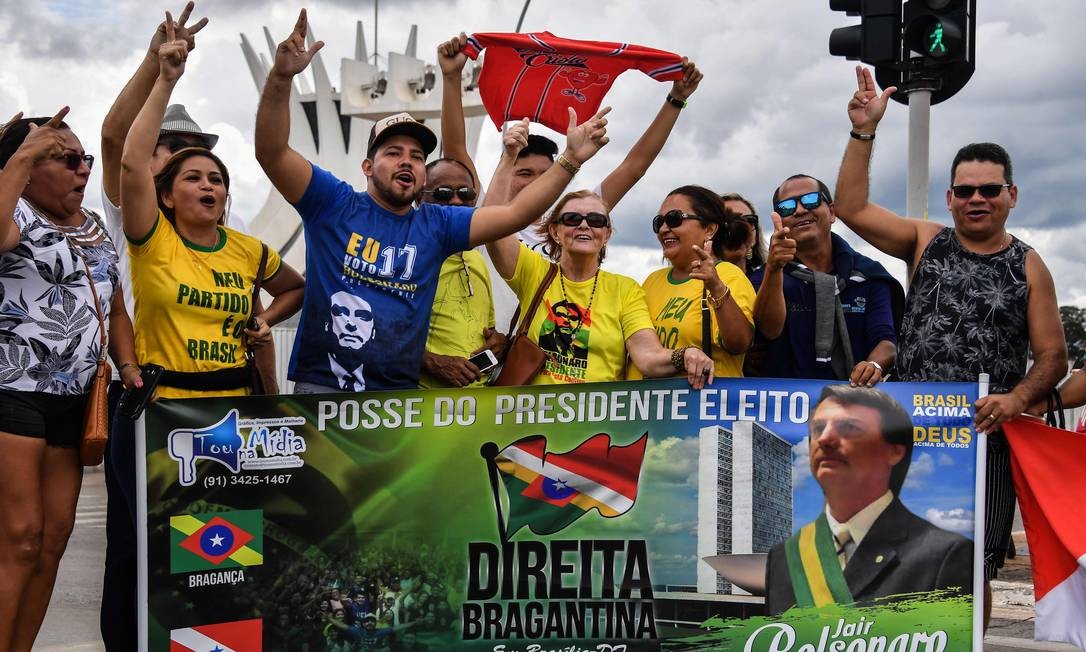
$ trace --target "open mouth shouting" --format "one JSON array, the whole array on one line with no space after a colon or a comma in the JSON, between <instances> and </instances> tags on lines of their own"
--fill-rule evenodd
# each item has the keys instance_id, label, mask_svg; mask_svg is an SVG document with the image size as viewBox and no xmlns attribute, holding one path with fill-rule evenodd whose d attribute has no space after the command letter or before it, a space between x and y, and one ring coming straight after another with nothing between
<instances>
[{"instance_id":1,"label":"open mouth shouting","mask_svg":"<svg viewBox=\"0 0 1086 652\"><path fill-rule=\"evenodd\" d=\"M405 190L410 190L414 188L415 182L415 175L411 172L407 170L400 170L393 177L394 182L400 187Z\"/></svg>"},{"instance_id":2,"label":"open mouth shouting","mask_svg":"<svg viewBox=\"0 0 1086 652\"><path fill-rule=\"evenodd\" d=\"M209 208L213 208L217 205L217 201L214 195L210 194L204 194L199 198L199 202L204 206Z\"/></svg>"}]
</instances>

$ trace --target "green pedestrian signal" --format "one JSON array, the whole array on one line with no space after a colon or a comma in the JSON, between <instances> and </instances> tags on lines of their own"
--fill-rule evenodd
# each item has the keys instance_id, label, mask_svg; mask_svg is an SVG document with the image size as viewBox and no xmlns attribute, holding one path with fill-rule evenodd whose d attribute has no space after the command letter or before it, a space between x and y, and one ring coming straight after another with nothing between
<instances>
[{"instance_id":1,"label":"green pedestrian signal","mask_svg":"<svg viewBox=\"0 0 1086 652\"><path fill-rule=\"evenodd\" d=\"M944 32L942 23L939 22L934 25L929 34L928 54L932 56L941 57L946 55L948 50L943 41L943 36Z\"/></svg>"}]
</instances>

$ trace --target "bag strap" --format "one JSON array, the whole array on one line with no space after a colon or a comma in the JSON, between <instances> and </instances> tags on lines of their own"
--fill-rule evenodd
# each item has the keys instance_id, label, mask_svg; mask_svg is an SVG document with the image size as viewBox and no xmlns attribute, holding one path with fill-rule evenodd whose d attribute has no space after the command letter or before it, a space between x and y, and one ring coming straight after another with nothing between
<instances>
[{"instance_id":1,"label":"bag strap","mask_svg":"<svg viewBox=\"0 0 1086 652\"><path fill-rule=\"evenodd\" d=\"M1064 415L1064 407L1062 402L1062 398L1058 389L1054 389L1047 397L1046 424L1056 428L1065 429L1066 425Z\"/></svg>"},{"instance_id":2,"label":"bag strap","mask_svg":"<svg viewBox=\"0 0 1086 652\"><path fill-rule=\"evenodd\" d=\"M702 349L708 358L712 358L711 321L711 315L708 304L708 297L707 288L703 283L703 289L701 305L702 329Z\"/></svg>"},{"instance_id":3,"label":"bag strap","mask_svg":"<svg viewBox=\"0 0 1086 652\"><path fill-rule=\"evenodd\" d=\"M70 249L79 257L83 264L93 299L97 316L99 321L100 337L100 352L98 360L99 364L106 362L107 334L104 316L103 314L90 267L86 259L81 252L79 247L73 243L70 237L65 236L69 244Z\"/></svg>"},{"instance_id":4,"label":"bag strap","mask_svg":"<svg viewBox=\"0 0 1086 652\"><path fill-rule=\"evenodd\" d=\"M550 266L521 321L519 328L517 326L518 318L522 315L519 304L513 315L508 332L510 333L509 342L513 339L514 328L516 328L516 334L521 336L526 335L531 322L545 293L557 275L558 271L558 264L551 262Z\"/></svg>"},{"instance_id":5,"label":"bag strap","mask_svg":"<svg viewBox=\"0 0 1086 652\"><path fill-rule=\"evenodd\" d=\"M253 311L253 317L255 317L255 312L258 301L269 253L268 244L261 242L262 250L261 256L253 286L252 295L250 304ZM245 356L247 360L251 362L255 357L255 353L251 347L245 346Z\"/></svg>"}]
</instances>

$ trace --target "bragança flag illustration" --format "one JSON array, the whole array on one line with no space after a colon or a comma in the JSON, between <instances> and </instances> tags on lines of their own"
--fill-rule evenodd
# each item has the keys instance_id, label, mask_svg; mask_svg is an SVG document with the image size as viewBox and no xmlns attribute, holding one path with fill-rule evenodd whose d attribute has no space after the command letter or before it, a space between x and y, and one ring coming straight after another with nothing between
<instances>
[{"instance_id":1,"label":"bragan\u00e7a flag illustration","mask_svg":"<svg viewBox=\"0 0 1086 652\"><path fill-rule=\"evenodd\" d=\"M245 566L255 566L263 563L263 510L239 510L225 512L186 514L170 517L171 535L171 573L182 573Z\"/></svg>"},{"instance_id":2,"label":"bragan\u00e7a flag illustration","mask_svg":"<svg viewBox=\"0 0 1086 652\"><path fill-rule=\"evenodd\" d=\"M197 626L171 630L170 635L170 652L262 652L262 619L247 620Z\"/></svg>"},{"instance_id":3,"label":"bragan\u00e7a flag illustration","mask_svg":"<svg viewBox=\"0 0 1086 652\"><path fill-rule=\"evenodd\" d=\"M610 434L598 433L566 453L548 453L546 438L542 436L530 436L514 442L498 453L494 459L508 493L507 538L526 525L535 533L541 535L557 533L595 507L604 517L617 517L632 508L636 499L638 483L648 437L647 433L631 444L624 446L611 445Z\"/></svg>"},{"instance_id":4,"label":"bragan\u00e7a flag illustration","mask_svg":"<svg viewBox=\"0 0 1086 652\"><path fill-rule=\"evenodd\" d=\"M1083 597L1086 593L1086 526L1079 511L1086 500L1086 487L1073 479L1086 476L1086 435L1046 426L1040 422L1019 418L1004 424L1004 431L1011 445L1013 477L1032 559L1036 614L1035 639L1071 643L1086 650L1086 620L1084 616Z\"/></svg>"}]
</instances>

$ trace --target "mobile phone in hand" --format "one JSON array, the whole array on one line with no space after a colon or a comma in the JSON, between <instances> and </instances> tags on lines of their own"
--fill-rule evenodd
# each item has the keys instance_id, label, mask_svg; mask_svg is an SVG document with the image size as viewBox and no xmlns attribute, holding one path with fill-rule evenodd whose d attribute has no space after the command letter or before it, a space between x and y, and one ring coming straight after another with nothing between
<instances>
[{"instance_id":1,"label":"mobile phone in hand","mask_svg":"<svg viewBox=\"0 0 1086 652\"><path fill-rule=\"evenodd\" d=\"M120 414L134 421L141 415L161 378L164 371L162 366L154 364L146 364L141 367L141 373L142 387L135 387L124 391L117 404L117 409Z\"/></svg>"},{"instance_id":2,"label":"mobile phone in hand","mask_svg":"<svg viewBox=\"0 0 1086 652\"><path fill-rule=\"evenodd\" d=\"M484 373L490 370L498 364L498 361L494 353L489 349L485 349L470 357L469 361L477 367L480 373Z\"/></svg>"}]
</instances>

